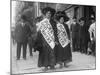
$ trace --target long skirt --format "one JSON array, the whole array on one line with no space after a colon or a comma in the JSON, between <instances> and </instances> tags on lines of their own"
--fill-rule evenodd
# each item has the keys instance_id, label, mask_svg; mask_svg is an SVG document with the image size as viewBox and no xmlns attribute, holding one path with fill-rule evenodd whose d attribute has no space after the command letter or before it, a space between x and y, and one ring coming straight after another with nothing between
<instances>
[{"instance_id":1,"label":"long skirt","mask_svg":"<svg viewBox=\"0 0 100 75\"><path fill-rule=\"evenodd\" d=\"M48 45L44 45L39 52L38 65L38 67L43 67L54 66L55 64L55 54L54 49L51 49Z\"/></svg>"},{"instance_id":2,"label":"long skirt","mask_svg":"<svg viewBox=\"0 0 100 75\"><path fill-rule=\"evenodd\" d=\"M56 63L63 62L71 62L72 60L72 55L70 45L69 43L66 47L63 48L60 44L57 46L56 45L55 53L56 59Z\"/></svg>"}]
</instances>

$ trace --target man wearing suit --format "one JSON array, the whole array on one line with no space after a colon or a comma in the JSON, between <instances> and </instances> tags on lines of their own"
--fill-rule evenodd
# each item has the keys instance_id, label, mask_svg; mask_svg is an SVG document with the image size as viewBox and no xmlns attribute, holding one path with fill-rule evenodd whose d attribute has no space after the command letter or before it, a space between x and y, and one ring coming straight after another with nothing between
<instances>
[{"instance_id":1,"label":"man wearing suit","mask_svg":"<svg viewBox=\"0 0 100 75\"><path fill-rule=\"evenodd\" d=\"M17 23L15 30L15 39L17 43L17 60L21 59L20 58L21 52L21 48L23 45L23 59L26 59L26 52L27 46L28 38L30 35L31 31L29 25L29 23L28 23L26 18L25 15L22 15L21 17L21 21Z\"/></svg>"}]
</instances>

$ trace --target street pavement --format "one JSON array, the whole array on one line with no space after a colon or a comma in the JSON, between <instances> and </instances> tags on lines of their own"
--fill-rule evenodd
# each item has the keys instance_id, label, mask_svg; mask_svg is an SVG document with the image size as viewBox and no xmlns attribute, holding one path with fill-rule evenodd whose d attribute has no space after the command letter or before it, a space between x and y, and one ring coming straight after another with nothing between
<instances>
[{"instance_id":1,"label":"street pavement","mask_svg":"<svg viewBox=\"0 0 100 75\"><path fill-rule=\"evenodd\" d=\"M16 74L31 73L44 72L41 68L37 67L38 59L38 54L40 53L36 52L33 52L33 57L30 57L29 52L29 48L27 48L27 59L26 60L22 59L22 53L21 55L21 59L20 60L16 60L16 44L14 45L12 45L11 52L11 70L12 74ZM90 55L83 54L78 52L72 52L72 63L71 61L68 65L68 67L59 68L59 65L56 65L56 69L52 70L49 70L45 72L61 71L67 71L82 70L86 70L95 69L95 64L96 60L94 56Z\"/></svg>"}]
</instances>

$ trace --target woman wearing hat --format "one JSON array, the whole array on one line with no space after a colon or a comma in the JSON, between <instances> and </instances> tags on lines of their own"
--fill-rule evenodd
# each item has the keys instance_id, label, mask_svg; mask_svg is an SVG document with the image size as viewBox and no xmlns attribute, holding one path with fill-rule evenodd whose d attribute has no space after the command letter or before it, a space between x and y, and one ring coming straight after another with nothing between
<instances>
[{"instance_id":1,"label":"woman wearing hat","mask_svg":"<svg viewBox=\"0 0 100 75\"><path fill-rule=\"evenodd\" d=\"M66 18L64 14L60 13L58 14L56 14L56 18L57 22L56 26L57 28L57 35L58 45L56 50L55 51L56 59L56 63L60 64L60 68L64 67L63 66L63 63L65 67L67 67L67 63L71 61L72 61L72 55L70 45L70 38L69 40L70 36L70 35L68 27L64 22L66 21Z\"/></svg>"},{"instance_id":2,"label":"woman wearing hat","mask_svg":"<svg viewBox=\"0 0 100 75\"><path fill-rule=\"evenodd\" d=\"M40 36L36 37L40 40L41 40L42 45L42 49L39 50L39 56L38 67L45 67L44 71L45 70L49 69L47 68L54 69L55 61L55 56L54 52L55 48L55 28L54 27L56 23L55 23L53 19L52 20L54 13L55 15L55 10L49 7L47 7L42 10L43 16L43 17L42 21L39 22L37 26L38 31L38 35Z\"/></svg>"}]
</instances>

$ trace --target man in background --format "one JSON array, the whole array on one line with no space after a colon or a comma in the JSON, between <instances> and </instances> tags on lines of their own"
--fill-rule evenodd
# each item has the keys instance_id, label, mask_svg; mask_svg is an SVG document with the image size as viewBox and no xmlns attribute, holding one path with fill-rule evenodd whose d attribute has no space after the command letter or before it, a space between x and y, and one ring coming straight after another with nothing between
<instances>
[{"instance_id":1,"label":"man in background","mask_svg":"<svg viewBox=\"0 0 100 75\"><path fill-rule=\"evenodd\" d=\"M23 47L23 59L27 60L26 59L26 52L28 40L28 38L30 35L31 31L29 25L29 23L28 23L25 15L22 15L21 18L20 23L19 21L16 25L15 32L15 39L17 43L17 60L19 60L21 55L21 47Z\"/></svg>"}]
</instances>

